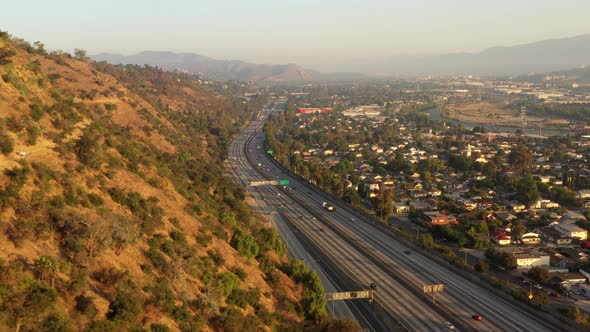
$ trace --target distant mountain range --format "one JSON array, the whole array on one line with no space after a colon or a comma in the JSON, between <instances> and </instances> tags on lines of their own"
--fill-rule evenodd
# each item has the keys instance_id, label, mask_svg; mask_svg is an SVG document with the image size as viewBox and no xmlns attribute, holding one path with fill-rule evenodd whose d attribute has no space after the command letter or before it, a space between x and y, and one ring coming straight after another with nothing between
<instances>
[{"instance_id":1,"label":"distant mountain range","mask_svg":"<svg viewBox=\"0 0 590 332\"><path fill-rule=\"evenodd\" d=\"M147 64L167 69L173 69L186 71L217 79L251 80L255 81L280 82L326 80L360 78L361 74L386 76L397 75L461 75L466 74L499 76L525 74L533 72L547 72L574 68L590 64L590 34L568 38L554 39L507 47L492 47L478 53L458 53L431 55L400 55L374 60L340 61L338 65L328 68L335 73L327 73L307 69L295 64L276 65L268 64L254 64L236 60L219 60L192 53L182 53L147 51L128 56L104 53L91 56L96 61L106 61L117 64Z\"/></svg>"},{"instance_id":2,"label":"distant mountain range","mask_svg":"<svg viewBox=\"0 0 590 332\"><path fill-rule=\"evenodd\" d=\"M274 65L270 64L254 64L236 60L219 60L192 53L179 53L156 51L145 51L134 55L126 56L115 54L104 53L91 56L96 61L106 61L115 64L147 64L169 70L179 70L197 74L210 78L228 80L279 82L284 82L322 80L356 77L361 75L352 73L323 73L303 68L295 64Z\"/></svg>"},{"instance_id":3,"label":"distant mountain range","mask_svg":"<svg viewBox=\"0 0 590 332\"><path fill-rule=\"evenodd\" d=\"M379 60L361 61L351 63L347 66L357 71L369 74L395 74L408 75L441 74L445 75L460 74L488 75L495 76L521 74L536 72L546 72L572 68L590 64L590 33L570 38L554 39L525 44L506 47L492 47L478 53L457 53L433 55L406 55L394 56Z\"/></svg>"}]
</instances>

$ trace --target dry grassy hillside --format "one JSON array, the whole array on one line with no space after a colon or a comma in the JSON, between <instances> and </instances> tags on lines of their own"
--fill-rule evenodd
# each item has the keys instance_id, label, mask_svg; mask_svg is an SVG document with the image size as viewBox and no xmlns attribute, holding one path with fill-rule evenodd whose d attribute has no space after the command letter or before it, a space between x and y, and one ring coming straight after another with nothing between
<instances>
[{"instance_id":1,"label":"dry grassy hillside","mask_svg":"<svg viewBox=\"0 0 590 332\"><path fill-rule=\"evenodd\" d=\"M310 321L323 321L325 314L319 281L300 264L286 262L284 246L274 230L262 227L249 207L244 203L245 193L223 177L222 161L226 144L248 117L246 106L203 86L190 76L164 72L155 68L89 63L81 51L75 57L59 52L47 53L41 44L32 45L0 31L0 331L109 331L122 330L145 331L239 331L322 329L328 325L309 325Z\"/></svg>"}]
</instances>

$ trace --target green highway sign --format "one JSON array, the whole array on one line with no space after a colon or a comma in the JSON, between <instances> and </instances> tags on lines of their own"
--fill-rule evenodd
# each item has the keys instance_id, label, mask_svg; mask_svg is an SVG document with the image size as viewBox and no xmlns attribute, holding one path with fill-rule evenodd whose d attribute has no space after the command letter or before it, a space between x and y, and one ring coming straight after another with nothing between
<instances>
[{"instance_id":1,"label":"green highway sign","mask_svg":"<svg viewBox=\"0 0 590 332\"><path fill-rule=\"evenodd\" d=\"M279 183L279 185L284 186L289 185L289 180L280 180Z\"/></svg>"}]
</instances>

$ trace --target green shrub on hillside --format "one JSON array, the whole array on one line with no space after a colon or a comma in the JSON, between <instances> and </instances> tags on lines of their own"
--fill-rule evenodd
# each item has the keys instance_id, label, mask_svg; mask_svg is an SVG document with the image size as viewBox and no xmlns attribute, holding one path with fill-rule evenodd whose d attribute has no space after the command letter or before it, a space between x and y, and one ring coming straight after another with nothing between
<instances>
[{"instance_id":1,"label":"green shrub on hillside","mask_svg":"<svg viewBox=\"0 0 590 332\"><path fill-rule=\"evenodd\" d=\"M0 286L0 312L4 312L8 317L12 326L19 330L21 326L25 326L42 316L47 311L52 308L56 301L58 296L57 292L41 282L32 280L27 280L22 287L12 287L4 284Z\"/></svg>"},{"instance_id":2,"label":"green shrub on hillside","mask_svg":"<svg viewBox=\"0 0 590 332\"><path fill-rule=\"evenodd\" d=\"M81 138L75 142L75 152L80 162L92 168L97 169L102 162L101 149L99 145L98 138L97 136L89 131L85 131Z\"/></svg>"},{"instance_id":3,"label":"green shrub on hillside","mask_svg":"<svg viewBox=\"0 0 590 332\"><path fill-rule=\"evenodd\" d=\"M112 111L117 110L117 105L113 103L105 103L104 106L107 111Z\"/></svg>"},{"instance_id":4,"label":"green shrub on hillside","mask_svg":"<svg viewBox=\"0 0 590 332\"><path fill-rule=\"evenodd\" d=\"M150 325L150 331L153 332L169 332L170 330L170 329L167 325L155 323L154 323Z\"/></svg>"},{"instance_id":5,"label":"green shrub on hillside","mask_svg":"<svg viewBox=\"0 0 590 332\"><path fill-rule=\"evenodd\" d=\"M45 332L69 332L74 330L71 328L69 318L55 314L51 314L43 319L40 325L41 329L40 331Z\"/></svg>"},{"instance_id":6,"label":"green shrub on hillside","mask_svg":"<svg viewBox=\"0 0 590 332\"><path fill-rule=\"evenodd\" d=\"M11 84L21 95L26 96L30 94L30 92L25 82L18 76L10 70L1 76L4 82Z\"/></svg>"},{"instance_id":7,"label":"green shrub on hillside","mask_svg":"<svg viewBox=\"0 0 590 332\"><path fill-rule=\"evenodd\" d=\"M4 207L13 204L25 182L27 181L30 170L28 167L19 168L15 167L4 171L5 175L6 175L10 178L10 182L4 186L4 188L0 190L0 207Z\"/></svg>"},{"instance_id":8,"label":"green shrub on hillside","mask_svg":"<svg viewBox=\"0 0 590 332\"><path fill-rule=\"evenodd\" d=\"M13 152L14 148L14 141L11 137L4 133L0 133L0 152L5 155L7 155Z\"/></svg>"},{"instance_id":9,"label":"green shrub on hillside","mask_svg":"<svg viewBox=\"0 0 590 332\"><path fill-rule=\"evenodd\" d=\"M34 145L37 143L37 139L41 132L41 128L35 125L30 125L32 126L27 127L27 136L26 143L29 145Z\"/></svg>"},{"instance_id":10,"label":"green shrub on hillside","mask_svg":"<svg viewBox=\"0 0 590 332\"><path fill-rule=\"evenodd\" d=\"M6 65L12 63L11 57L13 57L16 53L15 51L7 47L4 47L0 48L0 65Z\"/></svg>"},{"instance_id":11,"label":"green shrub on hillside","mask_svg":"<svg viewBox=\"0 0 590 332\"><path fill-rule=\"evenodd\" d=\"M118 293L115 298L109 305L109 310L106 317L110 320L132 323L141 312L143 307L142 299L135 294L129 293Z\"/></svg>"},{"instance_id":12,"label":"green shrub on hillside","mask_svg":"<svg viewBox=\"0 0 590 332\"><path fill-rule=\"evenodd\" d=\"M237 250L239 254L247 258L252 259L258 255L259 249L258 243L254 237L246 233L240 228L236 228L233 236L230 242L231 246Z\"/></svg>"},{"instance_id":13,"label":"green shrub on hillside","mask_svg":"<svg viewBox=\"0 0 590 332\"><path fill-rule=\"evenodd\" d=\"M226 297L233 291L239 287L240 283L240 279L234 274L230 272L222 272L217 277L217 286L224 297Z\"/></svg>"},{"instance_id":14,"label":"green shrub on hillside","mask_svg":"<svg viewBox=\"0 0 590 332\"><path fill-rule=\"evenodd\" d=\"M30 106L31 112L31 116L34 121L39 121L45 113L42 106L38 104L31 104Z\"/></svg>"}]
</instances>

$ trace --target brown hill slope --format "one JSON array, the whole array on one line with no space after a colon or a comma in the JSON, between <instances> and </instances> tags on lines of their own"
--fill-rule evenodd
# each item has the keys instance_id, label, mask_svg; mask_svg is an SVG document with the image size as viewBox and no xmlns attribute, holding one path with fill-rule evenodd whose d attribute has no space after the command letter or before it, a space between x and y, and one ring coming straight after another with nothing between
<instances>
[{"instance_id":1,"label":"brown hill slope","mask_svg":"<svg viewBox=\"0 0 590 332\"><path fill-rule=\"evenodd\" d=\"M289 265L284 256L284 246L274 230L262 226L244 200L246 194L221 175L225 144L249 115L243 104L217 94L186 75L169 73L153 68L89 63L81 51L76 58L57 52L48 54L40 43L33 46L0 31L0 330L43 331L93 331L140 330L177 331L297 329L303 322L300 311L309 319L322 320L325 315L318 278L296 263ZM298 279L297 285L286 273Z\"/></svg>"}]
</instances>

